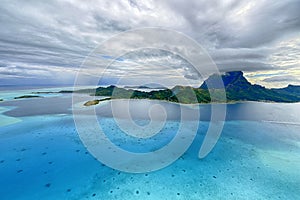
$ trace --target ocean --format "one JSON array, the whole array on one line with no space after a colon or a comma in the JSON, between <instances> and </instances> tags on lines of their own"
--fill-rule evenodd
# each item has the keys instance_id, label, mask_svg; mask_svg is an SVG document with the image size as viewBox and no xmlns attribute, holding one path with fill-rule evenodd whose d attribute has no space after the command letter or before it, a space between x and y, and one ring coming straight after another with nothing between
<instances>
[{"instance_id":1,"label":"ocean","mask_svg":"<svg viewBox=\"0 0 300 200\"><path fill-rule=\"evenodd\" d=\"M44 98L35 98L14 100L13 97L31 93L32 90L0 91L0 98L5 99L0 104L0 199L4 200L61 199L119 199L185 199L189 200L212 199L300 199L300 120L299 116L300 104L269 103L257 102L247 102L228 104L226 118L221 136L212 151L205 158L199 159L198 153L210 123L210 105L196 105L183 107L191 111L197 107L200 111L197 133L190 147L174 162L166 167L156 171L141 173L128 173L111 168L100 162L87 150L79 136L75 125L72 110L72 94L41 94ZM148 108L158 104L166 109L166 122L155 136L149 138L137 139L121 130L113 116L110 106L111 102L103 102L96 106L86 108L79 104L74 109L95 109L99 124L112 142L126 151L137 153L143 153L157 150L167 145L175 137L180 124L180 105L172 103L146 100L133 100L130 107L134 121L141 126L150 124ZM122 100L116 100L122 105Z\"/></svg>"}]
</instances>

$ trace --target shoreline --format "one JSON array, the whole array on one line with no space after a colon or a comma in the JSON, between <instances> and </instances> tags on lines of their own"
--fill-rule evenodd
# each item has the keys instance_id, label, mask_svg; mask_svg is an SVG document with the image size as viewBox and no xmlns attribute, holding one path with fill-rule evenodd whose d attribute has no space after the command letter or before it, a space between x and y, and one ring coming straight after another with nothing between
<instances>
[{"instance_id":1,"label":"shoreline","mask_svg":"<svg viewBox=\"0 0 300 200\"><path fill-rule=\"evenodd\" d=\"M220 105L218 104L224 105L222 104L230 105L242 103L259 103L278 104L296 104L300 103L300 102L284 102L266 101L239 101L221 102L217 102L199 103L190 103L192 104L187 103L183 103L165 100L156 99L152 99L144 98L146 99L130 98L113 98L107 97L104 99L96 99L85 102L82 104L86 107L94 106L102 104L100 103L103 102L107 102L115 100L129 100L133 101L138 100L159 101L160 102L173 104L185 106L192 106L211 105ZM91 104L89 105L84 105L86 104Z\"/></svg>"}]
</instances>

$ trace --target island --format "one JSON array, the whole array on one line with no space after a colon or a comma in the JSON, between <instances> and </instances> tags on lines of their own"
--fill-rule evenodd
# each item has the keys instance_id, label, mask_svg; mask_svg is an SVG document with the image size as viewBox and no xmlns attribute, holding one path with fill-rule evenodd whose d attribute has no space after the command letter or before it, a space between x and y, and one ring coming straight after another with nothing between
<instances>
[{"instance_id":1,"label":"island","mask_svg":"<svg viewBox=\"0 0 300 200\"><path fill-rule=\"evenodd\" d=\"M58 92L47 91L43 91L41 92L32 92L32 94L51 94L56 93Z\"/></svg>"},{"instance_id":2,"label":"island","mask_svg":"<svg viewBox=\"0 0 300 200\"><path fill-rule=\"evenodd\" d=\"M98 100L87 101L84 105L87 106L96 105L101 101L116 99L142 99L163 100L185 104L208 103L212 102L210 95L210 91L215 94L225 89L226 95L226 100L222 99L216 102L225 103L247 101L277 102L291 103L300 102L300 86L290 85L284 88L266 88L260 85L250 83L244 76L243 71L233 71L224 73L221 77L224 85L220 85L218 81L221 76L214 74L206 79L199 88L195 88L188 86L176 86L170 89L168 88L163 88L159 90L154 90L146 92L135 89L118 87L113 85L105 87L99 87L95 89L83 89L72 91L61 91L58 93L85 93L94 96L103 96L108 98ZM209 84L210 88L207 87Z\"/></svg>"},{"instance_id":3,"label":"island","mask_svg":"<svg viewBox=\"0 0 300 200\"><path fill-rule=\"evenodd\" d=\"M24 95L22 96L14 97L14 99L18 99L31 98L40 98L43 96L33 95Z\"/></svg>"},{"instance_id":4,"label":"island","mask_svg":"<svg viewBox=\"0 0 300 200\"><path fill-rule=\"evenodd\" d=\"M99 99L88 101L85 103L84 102L84 106L90 106L99 104L99 102L109 100L112 98L105 98L103 99Z\"/></svg>"},{"instance_id":5,"label":"island","mask_svg":"<svg viewBox=\"0 0 300 200\"><path fill-rule=\"evenodd\" d=\"M135 88L142 89L151 89L149 90L154 89L156 90L161 89L167 89L167 87L164 87L158 84L145 84L147 85L135 86L126 86L123 88L137 89Z\"/></svg>"}]
</instances>

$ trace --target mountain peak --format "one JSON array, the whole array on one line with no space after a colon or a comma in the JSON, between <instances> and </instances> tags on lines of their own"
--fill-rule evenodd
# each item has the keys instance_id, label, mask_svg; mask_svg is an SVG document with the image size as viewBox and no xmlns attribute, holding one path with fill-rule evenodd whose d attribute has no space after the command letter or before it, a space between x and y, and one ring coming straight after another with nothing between
<instances>
[{"instance_id":1,"label":"mountain peak","mask_svg":"<svg viewBox=\"0 0 300 200\"><path fill-rule=\"evenodd\" d=\"M224 73L228 75L231 76L243 76L243 72L241 71L231 71Z\"/></svg>"},{"instance_id":2,"label":"mountain peak","mask_svg":"<svg viewBox=\"0 0 300 200\"><path fill-rule=\"evenodd\" d=\"M229 72L224 73L226 74L219 76L221 75L214 74L212 75L206 80L204 82L200 87L202 89L207 89L207 84L209 85L211 89L219 89L223 88L224 85L225 89L233 85L238 86L242 86L242 87L251 85L243 75L243 72L241 71L231 71ZM219 81L221 77L223 83Z\"/></svg>"}]
</instances>

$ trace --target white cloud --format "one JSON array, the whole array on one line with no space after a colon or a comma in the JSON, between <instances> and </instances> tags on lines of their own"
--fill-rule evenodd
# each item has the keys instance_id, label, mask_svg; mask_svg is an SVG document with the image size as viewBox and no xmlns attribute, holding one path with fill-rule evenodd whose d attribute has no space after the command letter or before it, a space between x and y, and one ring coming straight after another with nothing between
<instances>
[{"instance_id":1,"label":"white cloud","mask_svg":"<svg viewBox=\"0 0 300 200\"><path fill-rule=\"evenodd\" d=\"M52 1L19 1L3 0L0 6L0 21L1 25L0 36L0 74L2 79L9 83L22 82L22 77L26 82L40 79L51 82L72 82L75 74L74 70L78 68L88 54L99 44L115 34L129 29L153 26L173 29L182 32L195 39L207 49L221 71L242 70L251 73L275 72L279 70L298 77L300 68L299 60L300 40L300 2L296 0L279 1L263 0L246 1L242 0L216 1L193 0L187 1L183 0L175 1L171 0L163 1L148 0L142 1L133 0L125 1L111 1L107 0L91 1L72 0ZM194 83L201 81L189 65L182 60L163 53L156 55L145 54L139 53L121 64L126 65L127 69L121 68L116 64L116 72L111 74L111 78L131 71L136 77L157 76L159 72L166 79L182 76L188 78ZM253 76L250 81L268 85L273 84ZM167 65L176 69L175 71L158 70ZM137 65L146 65L138 70L134 70Z\"/></svg>"}]
</instances>

